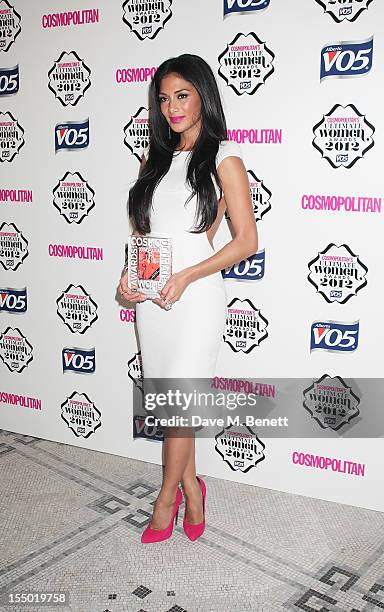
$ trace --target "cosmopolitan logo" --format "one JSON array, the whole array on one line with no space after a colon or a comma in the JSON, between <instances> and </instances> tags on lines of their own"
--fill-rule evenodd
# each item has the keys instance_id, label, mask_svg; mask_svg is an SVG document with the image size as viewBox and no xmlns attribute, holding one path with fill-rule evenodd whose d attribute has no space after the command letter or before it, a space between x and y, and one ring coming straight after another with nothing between
<instances>
[{"instance_id":1,"label":"cosmopolitan logo","mask_svg":"<svg viewBox=\"0 0 384 612\"><path fill-rule=\"evenodd\" d=\"M319 210L341 212L381 213L381 207L382 201L381 197L355 196L320 195L315 194L304 194L301 199L301 206L303 210Z\"/></svg>"},{"instance_id":2,"label":"cosmopolitan logo","mask_svg":"<svg viewBox=\"0 0 384 612\"><path fill-rule=\"evenodd\" d=\"M233 13L238 13L255 11L262 10L266 9L270 4L270 0L224 0L224 16Z\"/></svg>"},{"instance_id":3,"label":"cosmopolitan logo","mask_svg":"<svg viewBox=\"0 0 384 612\"><path fill-rule=\"evenodd\" d=\"M76 150L85 148L89 146L89 119L80 122L72 121L62 124L56 125L55 132L55 152L66 149L67 150Z\"/></svg>"},{"instance_id":4,"label":"cosmopolitan logo","mask_svg":"<svg viewBox=\"0 0 384 612\"><path fill-rule=\"evenodd\" d=\"M89 259L98 261L103 260L103 249L100 247L89 247L77 245L49 244L48 249L49 256L54 257L59 257L79 259Z\"/></svg>"},{"instance_id":5,"label":"cosmopolitan logo","mask_svg":"<svg viewBox=\"0 0 384 612\"><path fill-rule=\"evenodd\" d=\"M375 129L373 125L365 119L365 116L361 114L352 103L344 107L337 104L324 116L321 121L313 127L314 138L312 144L330 164L334 169L343 166L348 169L352 167L360 158L364 157L365 153L374 146L373 136Z\"/></svg>"},{"instance_id":6,"label":"cosmopolitan logo","mask_svg":"<svg viewBox=\"0 0 384 612\"><path fill-rule=\"evenodd\" d=\"M235 141L239 143L260 144L282 144L282 129L227 129L227 139Z\"/></svg>"},{"instance_id":7,"label":"cosmopolitan logo","mask_svg":"<svg viewBox=\"0 0 384 612\"><path fill-rule=\"evenodd\" d=\"M365 464L357 463L357 462L324 456L315 455L310 453L305 453L298 451L294 451L292 454L292 462L296 465L304 466L316 469L327 470L345 474L365 477Z\"/></svg>"},{"instance_id":8,"label":"cosmopolitan logo","mask_svg":"<svg viewBox=\"0 0 384 612\"><path fill-rule=\"evenodd\" d=\"M359 42L342 42L328 45L321 50L321 58L320 81L326 78L333 77L348 77L365 75L371 70L373 57L373 36L367 40Z\"/></svg>"},{"instance_id":9,"label":"cosmopolitan logo","mask_svg":"<svg viewBox=\"0 0 384 612\"><path fill-rule=\"evenodd\" d=\"M28 408L36 410L41 410L41 399L36 398L28 396L11 393L0 391L0 403L2 403L14 406L20 406L24 408Z\"/></svg>"},{"instance_id":10,"label":"cosmopolitan logo","mask_svg":"<svg viewBox=\"0 0 384 612\"><path fill-rule=\"evenodd\" d=\"M330 15L335 22L339 23L346 19L351 22L355 21L363 11L367 9L372 0L348 0L346 3L346 0L314 0L323 7L324 11Z\"/></svg>"},{"instance_id":11,"label":"cosmopolitan logo","mask_svg":"<svg viewBox=\"0 0 384 612\"><path fill-rule=\"evenodd\" d=\"M136 114L132 116L129 122L124 126L124 143L135 157L141 162L144 149L149 146L149 131L148 108L140 107Z\"/></svg>"},{"instance_id":12,"label":"cosmopolitan logo","mask_svg":"<svg viewBox=\"0 0 384 612\"><path fill-rule=\"evenodd\" d=\"M0 189L0 202L8 202L6 203L16 202L31 203L33 200L33 191L24 189Z\"/></svg>"},{"instance_id":13,"label":"cosmopolitan logo","mask_svg":"<svg viewBox=\"0 0 384 612\"><path fill-rule=\"evenodd\" d=\"M152 79L158 67L133 67L131 68L121 68L117 69L115 75L117 83L129 83L146 82Z\"/></svg>"},{"instance_id":14,"label":"cosmopolitan logo","mask_svg":"<svg viewBox=\"0 0 384 612\"><path fill-rule=\"evenodd\" d=\"M365 277L368 269L351 250L347 244L338 245L331 243L311 261L307 264L310 272L307 278L328 303L338 302L342 304L346 303L350 298L367 285L367 281Z\"/></svg>"},{"instance_id":15,"label":"cosmopolitan logo","mask_svg":"<svg viewBox=\"0 0 384 612\"><path fill-rule=\"evenodd\" d=\"M7 52L21 31L20 20L21 22L21 17L17 11L11 6L7 0L0 0L0 51Z\"/></svg>"},{"instance_id":16,"label":"cosmopolitan logo","mask_svg":"<svg viewBox=\"0 0 384 612\"><path fill-rule=\"evenodd\" d=\"M317 321L312 324L311 329L311 336L310 351L317 350L323 350L331 352L349 352L357 350L359 339L359 321L348 323L343 323L335 321Z\"/></svg>"},{"instance_id":17,"label":"cosmopolitan logo","mask_svg":"<svg viewBox=\"0 0 384 612\"><path fill-rule=\"evenodd\" d=\"M0 312L6 312L12 314L16 314L25 313L27 310L27 288L19 289L11 288L0 288Z\"/></svg>"},{"instance_id":18,"label":"cosmopolitan logo","mask_svg":"<svg viewBox=\"0 0 384 612\"><path fill-rule=\"evenodd\" d=\"M121 322L129 323L133 323L137 320L136 319L135 317L136 313L135 309L128 309L120 308L120 313L119 317Z\"/></svg>"},{"instance_id":19,"label":"cosmopolitan logo","mask_svg":"<svg viewBox=\"0 0 384 612\"><path fill-rule=\"evenodd\" d=\"M87 438L101 426L101 414L95 405L87 395L87 394L74 391L61 405L61 417L77 437Z\"/></svg>"},{"instance_id":20,"label":"cosmopolitan logo","mask_svg":"<svg viewBox=\"0 0 384 612\"><path fill-rule=\"evenodd\" d=\"M63 373L68 372L87 374L91 374L95 372L95 348L89 349L83 349L75 347L64 347L62 351L62 359Z\"/></svg>"},{"instance_id":21,"label":"cosmopolitan logo","mask_svg":"<svg viewBox=\"0 0 384 612\"><path fill-rule=\"evenodd\" d=\"M42 26L44 29L49 28L74 26L92 23L99 23L99 9L85 9L83 10L44 14L42 17Z\"/></svg>"},{"instance_id":22,"label":"cosmopolitan logo","mask_svg":"<svg viewBox=\"0 0 384 612\"><path fill-rule=\"evenodd\" d=\"M0 97L16 94L19 90L19 64L14 67L10 68L0 68Z\"/></svg>"},{"instance_id":23,"label":"cosmopolitan logo","mask_svg":"<svg viewBox=\"0 0 384 612\"><path fill-rule=\"evenodd\" d=\"M258 396L275 398L276 390L275 385L268 384L251 380L218 377L214 377L211 382L211 387L218 389L236 392L250 393Z\"/></svg>"}]
</instances>

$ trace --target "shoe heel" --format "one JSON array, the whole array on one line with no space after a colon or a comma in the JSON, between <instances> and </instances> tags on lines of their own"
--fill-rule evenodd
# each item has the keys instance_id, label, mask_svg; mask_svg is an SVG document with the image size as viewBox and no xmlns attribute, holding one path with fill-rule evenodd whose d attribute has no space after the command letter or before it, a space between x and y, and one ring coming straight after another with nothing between
<instances>
[{"instance_id":1,"label":"shoe heel","mask_svg":"<svg viewBox=\"0 0 384 612\"><path fill-rule=\"evenodd\" d=\"M175 517L175 524L177 524L178 520L179 509L178 507Z\"/></svg>"}]
</instances>

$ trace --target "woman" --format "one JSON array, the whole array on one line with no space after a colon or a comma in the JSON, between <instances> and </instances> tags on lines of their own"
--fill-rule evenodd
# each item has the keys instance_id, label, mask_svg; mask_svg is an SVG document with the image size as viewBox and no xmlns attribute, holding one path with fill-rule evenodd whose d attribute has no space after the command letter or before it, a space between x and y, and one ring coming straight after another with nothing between
<instances>
[{"instance_id":1,"label":"woman","mask_svg":"<svg viewBox=\"0 0 384 612\"><path fill-rule=\"evenodd\" d=\"M160 298L150 299L146 295L131 291L127 284L127 273L123 274L119 288L122 295L130 301L137 302L136 319L141 350L144 377L163 378L191 377L212 378L225 326L227 299L221 271L257 252L258 242L256 225L251 203L248 179L238 143L226 140L226 124L218 89L212 70L203 59L196 55L184 54L161 63L154 76L149 89L150 146L145 150L137 180L129 194L129 215L136 235L152 234L172 236L172 275L161 291ZM165 432L163 483L155 504L151 520L142 535L142 543L165 540L172 534L174 519L182 499L181 482L185 499L184 531L192 541L204 533L206 488L203 479L196 476L195 459L195 438L173 429ZM230 215L234 238L216 253L211 243L222 220L226 208Z\"/></svg>"}]
</instances>

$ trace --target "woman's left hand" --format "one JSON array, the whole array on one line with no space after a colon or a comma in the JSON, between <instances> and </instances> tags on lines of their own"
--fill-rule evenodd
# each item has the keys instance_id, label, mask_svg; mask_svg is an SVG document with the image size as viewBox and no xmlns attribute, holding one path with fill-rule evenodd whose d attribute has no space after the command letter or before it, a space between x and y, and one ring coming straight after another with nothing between
<instances>
[{"instance_id":1,"label":"woman's left hand","mask_svg":"<svg viewBox=\"0 0 384 612\"><path fill-rule=\"evenodd\" d=\"M181 271L173 274L168 280L159 294L161 299L157 298L153 299L153 302L157 304L164 309L167 303L173 303L179 300L185 290L190 283L190 279L189 274L186 269Z\"/></svg>"}]
</instances>

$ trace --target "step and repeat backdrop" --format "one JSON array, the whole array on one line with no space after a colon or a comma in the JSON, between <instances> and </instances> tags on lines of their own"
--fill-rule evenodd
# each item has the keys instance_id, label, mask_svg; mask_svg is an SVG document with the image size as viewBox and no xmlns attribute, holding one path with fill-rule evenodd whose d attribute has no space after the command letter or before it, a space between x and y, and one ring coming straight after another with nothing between
<instances>
[{"instance_id":1,"label":"step and repeat backdrop","mask_svg":"<svg viewBox=\"0 0 384 612\"><path fill-rule=\"evenodd\" d=\"M228 138L239 143L249 178L253 208L259 231L259 252L223 272L228 299L228 316L213 386L217 389L254 393L268 402L270 419L289 404L302 431L289 438L278 421L269 429L243 422L219 429L213 437L197 439L197 467L201 474L384 511L381 468L383 448L381 392L382 361L383 195L384 122L381 93L384 64L384 8L380 0L204 0L47 1L0 0L0 428L31 436L162 464L162 431L132 416L132 393L142 385L141 355L135 331L135 309L117 295L129 228L126 206L128 191L137 176L142 152L149 142L147 87L161 61L186 52L201 55L212 66L221 92L228 125ZM216 250L230 240L230 220L224 219L215 240ZM5 461L12 446L0 443L0 453Z\"/></svg>"}]
</instances>

